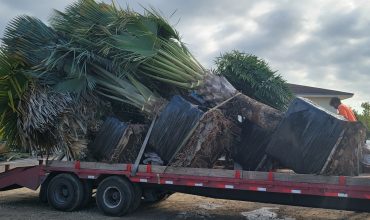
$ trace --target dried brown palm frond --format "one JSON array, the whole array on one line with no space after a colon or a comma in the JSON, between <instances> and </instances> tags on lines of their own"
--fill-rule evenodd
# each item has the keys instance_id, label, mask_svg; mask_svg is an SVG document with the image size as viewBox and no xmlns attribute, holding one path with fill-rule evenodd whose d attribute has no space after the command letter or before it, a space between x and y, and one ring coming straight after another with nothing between
<instances>
[{"instance_id":1,"label":"dried brown palm frond","mask_svg":"<svg viewBox=\"0 0 370 220\"><path fill-rule=\"evenodd\" d=\"M56 120L58 115L59 115L66 110L67 106L71 105L72 101L72 97L68 93L64 94L51 91L41 87L33 86L26 93L23 100L19 103L18 109L20 113L20 122L24 131L28 131L32 129L37 130L41 132L47 130Z\"/></svg>"},{"instance_id":2,"label":"dried brown palm frond","mask_svg":"<svg viewBox=\"0 0 370 220\"><path fill-rule=\"evenodd\" d=\"M88 94L77 97L75 99L73 107L69 109L71 115L75 115L79 120L85 123L86 131L88 135L93 135L98 132L103 122L102 118L108 115L112 114L112 108L110 102L104 101L97 96L92 94L93 93L88 93Z\"/></svg>"},{"instance_id":3,"label":"dried brown palm frond","mask_svg":"<svg viewBox=\"0 0 370 220\"><path fill-rule=\"evenodd\" d=\"M97 96L91 95L87 96L83 96L74 99L72 105L67 108L63 116L64 120L60 120L61 126L58 130L63 137L65 141L61 141L65 146L62 148L65 152L68 159L81 159L86 157L87 151L87 147L89 142L95 135L100 128L102 124L101 117L105 115L110 112L110 108L109 104L101 100Z\"/></svg>"},{"instance_id":4,"label":"dried brown palm frond","mask_svg":"<svg viewBox=\"0 0 370 220\"><path fill-rule=\"evenodd\" d=\"M85 156L87 147L87 140L85 139L86 133L86 128L84 123L72 116L65 111L62 116L60 116L53 133L55 136L55 141L52 146L53 146L52 150L62 151L65 155L68 160L79 159L83 158Z\"/></svg>"},{"instance_id":5,"label":"dried brown palm frond","mask_svg":"<svg viewBox=\"0 0 370 220\"><path fill-rule=\"evenodd\" d=\"M80 159L85 156L88 140L87 136L92 128L93 132L99 123L101 112L106 109L99 99L95 96L81 97L75 97L68 93L60 93L41 86L33 85L26 93L24 99L19 104L18 109L19 113L18 122L18 130L22 145L32 151L39 151L51 153L62 151L68 159Z\"/></svg>"},{"instance_id":6,"label":"dried brown palm frond","mask_svg":"<svg viewBox=\"0 0 370 220\"><path fill-rule=\"evenodd\" d=\"M45 88L40 87L36 85L32 85L25 93L22 101L20 101L17 109L19 113L17 125L18 126L18 130L23 147L33 150L44 150L50 147L50 142L52 142L53 132L58 119L58 116L64 112L68 105L72 104L72 97L68 94L62 94L55 92L49 91Z\"/></svg>"}]
</instances>

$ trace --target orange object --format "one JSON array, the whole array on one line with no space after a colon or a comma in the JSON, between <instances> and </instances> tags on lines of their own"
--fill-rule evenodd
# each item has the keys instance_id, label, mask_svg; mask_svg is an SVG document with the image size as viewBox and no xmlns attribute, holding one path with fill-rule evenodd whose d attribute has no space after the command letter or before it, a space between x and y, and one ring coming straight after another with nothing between
<instances>
[{"instance_id":1,"label":"orange object","mask_svg":"<svg viewBox=\"0 0 370 220\"><path fill-rule=\"evenodd\" d=\"M340 104L338 107L338 113L343 116L349 121L357 121L356 117L353 112L350 108L343 104Z\"/></svg>"}]
</instances>

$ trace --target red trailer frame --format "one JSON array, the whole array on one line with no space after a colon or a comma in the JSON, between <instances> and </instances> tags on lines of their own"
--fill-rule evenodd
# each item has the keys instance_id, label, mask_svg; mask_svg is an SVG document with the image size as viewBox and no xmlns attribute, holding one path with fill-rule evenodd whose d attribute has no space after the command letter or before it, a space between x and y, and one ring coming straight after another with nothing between
<instances>
[{"instance_id":1,"label":"red trailer frame","mask_svg":"<svg viewBox=\"0 0 370 220\"><path fill-rule=\"evenodd\" d=\"M89 180L98 184L105 178L113 175L126 177L129 181L147 186L157 187L194 194L208 195L207 191L217 190L222 196L213 196L209 194L210 197L231 198L236 198L242 200L260 201L253 199L228 196L234 193L248 193L253 192L257 195L266 195L266 193L272 193L268 195L286 196L302 199L306 197L315 198L352 199L360 203L359 210L367 210L368 204L370 204L370 176L349 177L343 176L327 176L271 172L265 172L195 168L171 167L146 165L140 165L135 176L131 176L133 164L114 164L87 162L50 161L46 164L41 161L39 165L9 169L9 165L5 165L5 172L0 174L0 189L5 190L24 187L34 190L49 177L62 173L68 173L76 175L80 180ZM285 203L275 199L273 203Z\"/></svg>"},{"instance_id":2,"label":"red trailer frame","mask_svg":"<svg viewBox=\"0 0 370 220\"><path fill-rule=\"evenodd\" d=\"M129 178L133 182L147 183L163 185L175 185L197 187L205 187L223 189L233 189L253 191L283 193L324 196L327 197L338 197L362 199L370 199L370 177L361 176L359 177L334 176L326 176L303 174L296 174L273 172L265 172L234 170L230 170L195 168L170 167L146 165L140 165L136 176L130 176L131 172L132 164L113 164L82 162L64 162L54 161L48 166L43 166L42 170L46 173L59 172L67 172L74 173L82 179L97 179L103 175L123 175Z\"/></svg>"}]
</instances>

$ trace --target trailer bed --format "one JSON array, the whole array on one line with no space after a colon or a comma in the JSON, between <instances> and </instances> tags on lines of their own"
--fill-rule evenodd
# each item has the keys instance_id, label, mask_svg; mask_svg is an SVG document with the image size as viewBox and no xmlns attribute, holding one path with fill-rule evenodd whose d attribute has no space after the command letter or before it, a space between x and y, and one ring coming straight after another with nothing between
<instances>
[{"instance_id":1,"label":"trailer bed","mask_svg":"<svg viewBox=\"0 0 370 220\"><path fill-rule=\"evenodd\" d=\"M140 165L136 176L130 176L132 164L112 164L89 162L75 162L51 161L45 169L46 172L59 171L65 171L77 173L81 178L96 179L101 175L108 174L116 174L129 176L130 180L134 182L149 183L163 185L177 185L195 187L203 187L225 189L233 189L253 191L311 195L365 199L370 199L370 176L366 174L354 177L342 176L326 176L306 174L299 174L272 172L244 171L240 170L209 169L199 168L171 167L147 165Z\"/></svg>"},{"instance_id":2,"label":"trailer bed","mask_svg":"<svg viewBox=\"0 0 370 220\"><path fill-rule=\"evenodd\" d=\"M33 161L14 162L10 164L15 167L11 169L4 168L4 172L0 174L0 186L1 190L11 189L12 185L34 189L43 182L47 176L53 173L73 173L81 179L93 180L98 181L106 176L114 175L125 176L132 182L144 185L173 191L218 198L295 205L350 210L368 211L370 206L370 176L366 174L354 177L342 176L328 176L273 172L265 172L234 170L174 167L147 165L139 165L136 175L132 176L133 164L112 164L92 162L47 161L49 162L33 160ZM27 163L31 163L34 165L23 167ZM3 163L3 167L8 165Z\"/></svg>"}]
</instances>

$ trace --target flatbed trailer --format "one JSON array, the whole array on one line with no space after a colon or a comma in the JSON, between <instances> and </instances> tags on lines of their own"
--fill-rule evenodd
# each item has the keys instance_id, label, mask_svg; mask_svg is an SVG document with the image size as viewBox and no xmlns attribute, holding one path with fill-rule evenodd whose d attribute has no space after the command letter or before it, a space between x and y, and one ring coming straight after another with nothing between
<instances>
[{"instance_id":1,"label":"flatbed trailer","mask_svg":"<svg viewBox=\"0 0 370 220\"><path fill-rule=\"evenodd\" d=\"M0 173L0 190L2 191L25 187L36 191L40 186L40 200L48 203L54 208L64 211L71 211L82 208L91 200L92 190L96 188L96 201L100 210L107 215L118 216L132 212L139 207L141 202L155 202L165 199L171 192L179 192L216 198L281 204L346 210L369 211L370 203L370 176L365 175L353 177L341 176L328 176L274 172L265 172L234 170L172 167L149 165L139 165L135 171L133 164L112 164L96 162L82 162L33 160L26 163L16 162L1 164L2 173Z\"/></svg>"}]
</instances>

